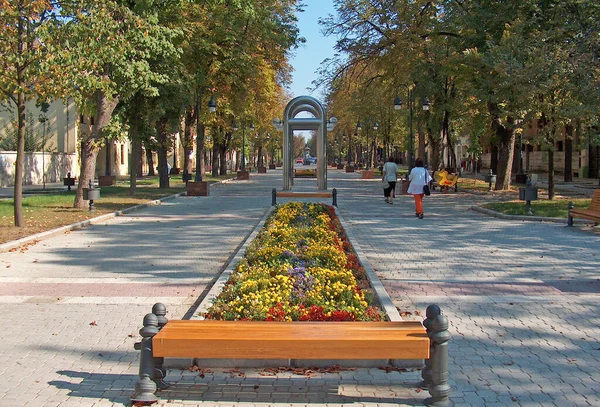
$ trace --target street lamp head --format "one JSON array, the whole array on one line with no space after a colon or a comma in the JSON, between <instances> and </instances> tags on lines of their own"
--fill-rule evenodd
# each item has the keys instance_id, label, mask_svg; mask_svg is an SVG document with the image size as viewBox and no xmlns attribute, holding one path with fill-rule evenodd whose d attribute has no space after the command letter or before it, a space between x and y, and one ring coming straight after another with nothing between
<instances>
[{"instance_id":1,"label":"street lamp head","mask_svg":"<svg viewBox=\"0 0 600 407\"><path fill-rule=\"evenodd\" d=\"M234 120L232 127L234 131L240 130L239 129L239 127L236 121Z\"/></svg>"},{"instance_id":2,"label":"street lamp head","mask_svg":"<svg viewBox=\"0 0 600 407\"><path fill-rule=\"evenodd\" d=\"M335 117L331 117L327 122L327 130L329 131L333 131L333 130L336 126L338 122L338 119Z\"/></svg>"},{"instance_id":3,"label":"street lamp head","mask_svg":"<svg viewBox=\"0 0 600 407\"><path fill-rule=\"evenodd\" d=\"M426 111L430 110L431 103L427 96L423 100L422 107L424 111Z\"/></svg>"},{"instance_id":4,"label":"street lamp head","mask_svg":"<svg viewBox=\"0 0 600 407\"><path fill-rule=\"evenodd\" d=\"M217 106L216 99L215 101L214 90L211 95L211 98L208 104L209 111L212 113L216 112Z\"/></svg>"},{"instance_id":5,"label":"street lamp head","mask_svg":"<svg viewBox=\"0 0 600 407\"><path fill-rule=\"evenodd\" d=\"M374 122L373 127L374 130L377 131L379 126L380 125L376 122Z\"/></svg>"},{"instance_id":6,"label":"street lamp head","mask_svg":"<svg viewBox=\"0 0 600 407\"><path fill-rule=\"evenodd\" d=\"M250 130L255 130L255 127L253 123L250 123L250 127L249 125Z\"/></svg>"},{"instance_id":7,"label":"street lamp head","mask_svg":"<svg viewBox=\"0 0 600 407\"><path fill-rule=\"evenodd\" d=\"M356 127L357 131L361 131L362 130L362 126L360 120L359 120Z\"/></svg>"},{"instance_id":8,"label":"street lamp head","mask_svg":"<svg viewBox=\"0 0 600 407\"><path fill-rule=\"evenodd\" d=\"M396 96L395 100L394 98L394 109L396 110L400 110L402 107L402 101L399 96Z\"/></svg>"},{"instance_id":9,"label":"street lamp head","mask_svg":"<svg viewBox=\"0 0 600 407\"><path fill-rule=\"evenodd\" d=\"M273 126L279 131L281 131L283 128L283 123L280 118L276 118L272 120L272 122Z\"/></svg>"}]
</instances>

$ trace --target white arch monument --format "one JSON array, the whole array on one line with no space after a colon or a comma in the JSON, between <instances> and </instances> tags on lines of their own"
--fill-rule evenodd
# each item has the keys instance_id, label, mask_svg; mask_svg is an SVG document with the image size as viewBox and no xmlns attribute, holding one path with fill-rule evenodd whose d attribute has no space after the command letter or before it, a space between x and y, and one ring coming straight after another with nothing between
<instances>
[{"instance_id":1,"label":"white arch monument","mask_svg":"<svg viewBox=\"0 0 600 407\"><path fill-rule=\"evenodd\" d=\"M284 111L283 128L283 190L291 190L293 183L293 172L294 158L291 154L293 150L293 132L296 130L309 130L317 132L317 149L316 153L317 163L317 182L318 190L327 190L327 174L326 137L328 126L326 113L321 103L313 97L309 96L300 96L291 100L287 105ZM315 116L311 118L298 117L303 111ZM334 125L334 119L330 121Z\"/></svg>"}]
</instances>

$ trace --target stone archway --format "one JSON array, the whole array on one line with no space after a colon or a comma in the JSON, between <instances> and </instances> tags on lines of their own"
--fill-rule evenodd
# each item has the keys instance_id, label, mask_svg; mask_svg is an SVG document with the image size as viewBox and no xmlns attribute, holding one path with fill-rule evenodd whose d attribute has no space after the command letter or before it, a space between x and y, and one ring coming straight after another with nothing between
<instances>
[{"instance_id":1,"label":"stone archway","mask_svg":"<svg viewBox=\"0 0 600 407\"><path fill-rule=\"evenodd\" d=\"M291 100L286 107L284 111L283 126L283 190L291 190L293 183L293 173L294 157L291 155L293 147L293 132L296 130L309 130L317 132L317 149L316 153L317 163L317 182L318 190L327 190L327 167L326 146L327 118L325 110L320 102L313 97L309 96L300 96ZM315 116L311 118L298 117L299 114L305 112Z\"/></svg>"}]
</instances>

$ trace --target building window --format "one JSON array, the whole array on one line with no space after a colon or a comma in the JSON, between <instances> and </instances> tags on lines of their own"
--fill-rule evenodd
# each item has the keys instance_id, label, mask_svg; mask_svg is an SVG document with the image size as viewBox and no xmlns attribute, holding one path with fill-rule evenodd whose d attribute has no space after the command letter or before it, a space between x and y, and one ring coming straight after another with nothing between
<instances>
[{"instance_id":1,"label":"building window","mask_svg":"<svg viewBox=\"0 0 600 407\"><path fill-rule=\"evenodd\" d=\"M92 116L90 116L90 125L94 125L94 117Z\"/></svg>"},{"instance_id":2,"label":"building window","mask_svg":"<svg viewBox=\"0 0 600 407\"><path fill-rule=\"evenodd\" d=\"M564 151L564 148L563 141L561 140L557 142L556 147L558 152L560 152Z\"/></svg>"},{"instance_id":3,"label":"building window","mask_svg":"<svg viewBox=\"0 0 600 407\"><path fill-rule=\"evenodd\" d=\"M83 123L81 124L85 123L84 116L85 115L80 115L80 123Z\"/></svg>"},{"instance_id":4,"label":"building window","mask_svg":"<svg viewBox=\"0 0 600 407\"><path fill-rule=\"evenodd\" d=\"M125 148L124 144L121 144L121 165L124 165L125 163Z\"/></svg>"}]
</instances>

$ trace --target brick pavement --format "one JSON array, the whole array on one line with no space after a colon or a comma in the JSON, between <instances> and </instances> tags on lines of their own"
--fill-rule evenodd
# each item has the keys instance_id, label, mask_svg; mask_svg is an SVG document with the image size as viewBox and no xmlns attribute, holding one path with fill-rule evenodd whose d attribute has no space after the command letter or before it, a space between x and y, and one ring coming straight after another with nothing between
<instances>
[{"instance_id":1,"label":"brick pavement","mask_svg":"<svg viewBox=\"0 0 600 407\"><path fill-rule=\"evenodd\" d=\"M393 206L384 204L378 181L359 180L357 175L334 170L329 173L329 187L339 188L339 211L399 309L409 318L420 319L426 305L438 302L451 322L450 371L453 401L459 406L600 406L600 354L599 287L598 276L600 237L587 227L566 228L560 224L493 219L468 209L488 196L463 194L434 194L425 200L425 220L416 220L410 197L399 196ZM77 231L50 237L19 251L1 254L0 265L0 300L3 317L0 321L0 407L27 406L127 406L136 379L138 354L133 347L142 318L156 300L166 303L170 318L182 318L191 312L199 296L218 274L270 205L270 189L282 187L280 172L271 171L266 175L253 175L249 182L231 182L217 186L207 198L181 198ZM331 373L315 373L305 377L282 371L273 376L259 369L216 369L199 372L171 370L167 379L174 382L159 405L172 406L419 406L428 393L415 388L420 373L361 369ZM295 190L316 188L315 180L296 180Z\"/></svg>"}]
</instances>

